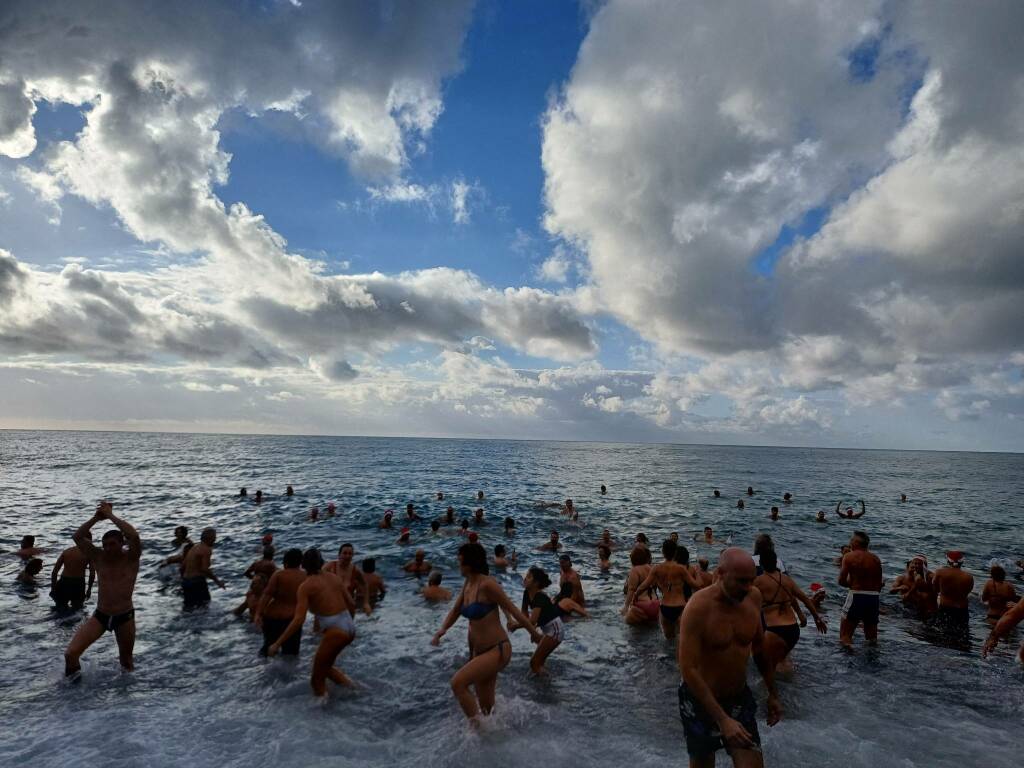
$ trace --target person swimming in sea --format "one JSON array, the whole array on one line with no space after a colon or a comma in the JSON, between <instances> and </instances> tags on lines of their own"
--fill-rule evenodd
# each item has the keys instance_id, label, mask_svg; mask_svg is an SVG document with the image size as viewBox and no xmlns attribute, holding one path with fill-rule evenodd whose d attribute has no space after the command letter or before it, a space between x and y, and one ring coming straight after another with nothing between
<instances>
[{"instance_id":1,"label":"person swimming in sea","mask_svg":"<svg viewBox=\"0 0 1024 768\"><path fill-rule=\"evenodd\" d=\"M863 500L858 500L862 511L855 513L853 507L847 507L844 513L839 510L843 504L843 500L838 500L835 510L835 514L841 518L846 519L858 519L864 516L866 512L865 504Z\"/></svg>"},{"instance_id":2,"label":"person swimming in sea","mask_svg":"<svg viewBox=\"0 0 1024 768\"><path fill-rule=\"evenodd\" d=\"M21 586L37 587L36 577L42 571L44 563L42 559L34 557L26 561L23 568L18 574L14 580Z\"/></svg>"},{"instance_id":3,"label":"person swimming in sea","mask_svg":"<svg viewBox=\"0 0 1024 768\"><path fill-rule=\"evenodd\" d=\"M452 595L451 591L441 586L443 575L440 571L432 571L428 578L428 584L423 587L420 592L423 598L429 602L448 602Z\"/></svg>"},{"instance_id":4,"label":"person swimming in sea","mask_svg":"<svg viewBox=\"0 0 1024 768\"><path fill-rule=\"evenodd\" d=\"M511 566L513 569L516 566L517 558L515 550L513 548L511 556L507 556L507 551L505 545L499 544L494 547L494 557L493 564L496 569L504 570Z\"/></svg>"},{"instance_id":5,"label":"person swimming in sea","mask_svg":"<svg viewBox=\"0 0 1024 768\"><path fill-rule=\"evenodd\" d=\"M385 512L381 520L378 525L378 529L391 529L393 526L393 518L394 514L393 510L388 509Z\"/></svg>"},{"instance_id":6,"label":"person swimming in sea","mask_svg":"<svg viewBox=\"0 0 1024 768\"><path fill-rule=\"evenodd\" d=\"M563 545L559 542L559 534L557 530L551 530L549 541L548 541L538 546L537 549L541 551L557 551L561 549Z\"/></svg>"},{"instance_id":7,"label":"person swimming in sea","mask_svg":"<svg viewBox=\"0 0 1024 768\"><path fill-rule=\"evenodd\" d=\"M506 517L504 520L504 534L509 537L516 536L516 521L511 517Z\"/></svg>"},{"instance_id":8,"label":"person swimming in sea","mask_svg":"<svg viewBox=\"0 0 1024 768\"><path fill-rule=\"evenodd\" d=\"M822 523L827 523L828 521L824 510L820 510L816 513L815 522Z\"/></svg>"},{"instance_id":9,"label":"person swimming in sea","mask_svg":"<svg viewBox=\"0 0 1024 768\"><path fill-rule=\"evenodd\" d=\"M493 711L498 673L510 662L512 651L511 642L501 623L499 609L505 611L539 643L545 637L532 622L508 597L497 581L489 576L486 552L479 543L465 543L458 550L460 571L464 579L463 587L441 627L430 641L436 647L450 628L462 617L469 621L470 659L451 678L451 688L464 714L472 724L477 724L480 714L489 715Z\"/></svg>"},{"instance_id":10,"label":"person swimming in sea","mask_svg":"<svg viewBox=\"0 0 1024 768\"><path fill-rule=\"evenodd\" d=\"M611 548L604 544L598 544L597 550L598 554L598 566L601 571L608 571L611 567L611 563L610 559L612 554Z\"/></svg>"},{"instance_id":11,"label":"person swimming in sea","mask_svg":"<svg viewBox=\"0 0 1024 768\"><path fill-rule=\"evenodd\" d=\"M405 572L419 576L428 574L432 569L431 563L425 560L425 550L421 549L417 549L412 560L409 561L402 567Z\"/></svg>"},{"instance_id":12,"label":"person swimming in sea","mask_svg":"<svg viewBox=\"0 0 1024 768\"><path fill-rule=\"evenodd\" d=\"M769 519L773 521L778 521L780 518L779 508L776 506L772 506L769 515Z\"/></svg>"}]
</instances>

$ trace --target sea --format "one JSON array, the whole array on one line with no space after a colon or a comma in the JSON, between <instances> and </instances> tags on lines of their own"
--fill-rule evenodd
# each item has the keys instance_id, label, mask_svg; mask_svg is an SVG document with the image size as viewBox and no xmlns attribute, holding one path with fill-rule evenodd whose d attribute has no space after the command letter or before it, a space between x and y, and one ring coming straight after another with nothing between
<instances>
[{"instance_id":1,"label":"sea","mask_svg":"<svg viewBox=\"0 0 1024 768\"><path fill-rule=\"evenodd\" d=\"M629 549L615 551L611 572L599 571L594 545L604 527L623 543L645 532L656 552L671 531L690 540L705 527L748 550L759 532L769 532L789 573L806 590L813 581L826 585L827 636L806 628L792 655L793 670L778 680L785 718L771 729L764 722L764 688L751 664L748 678L761 707L759 727L767 766L867 767L1020 766L1024 752L1024 674L1014 658L1019 635L984 661L979 652L988 631L981 603L972 601L970 639L948 639L905 613L893 596L884 596L879 648L866 649L859 634L852 655L837 649L841 599L835 557L856 528L868 532L889 585L912 555L923 552L935 568L949 549L961 549L980 593L991 561L1011 563L1023 557L1024 454L1000 454L484 440L22 431L0 431L0 764L15 766L417 766L597 766L684 765L688 757L678 713L676 648L657 628L629 628L620 618ZM530 638L515 632L512 660L499 677L496 710L477 731L469 728L448 687L451 676L467 658L466 621L461 619L436 648L429 643L447 611L419 598L420 581L400 569L419 546L444 573L446 587L459 589L456 550L463 540L451 528L433 536L427 523L453 504L459 519L470 516L484 490L485 525L475 528L485 547L503 543L518 552L518 569L494 574L514 601L520 600L523 572L533 564L557 574L556 556L535 550L557 528L581 575L592 618L569 621L566 641L550 656L546 678L529 675ZM370 617L357 616L358 636L337 662L359 685L315 701L307 684L313 645L308 624L298 661L258 658L261 637L253 625L231 614L248 588L242 571L258 557L267 532L279 550L317 546L330 558L344 541L354 543L357 559L374 556L389 591ZM83 679L75 686L63 681L63 650L83 616L57 617L47 594L50 566L102 498L139 530L144 548L135 597L138 636L133 674L120 671L113 637L103 636L83 657ZM219 531L212 569L227 582L206 610L184 613L178 586L159 571L177 525L187 525L194 539L206 525ZM16 587L18 542L29 533L47 550L39 589ZM422 516L407 547L376 526L387 508L399 518L410 501ZM572 497L581 517L576 525L537 502L558 502ZM855 522L832 514L837 502L865 501L867 514ZM310 523L308 511L334 501L338 516ZM716 560L718 549L692 543L691 554ZM507 540L501 523L507 515L516 519L516 536ZM829 513L826 525L813 520L819 508ZM768 519L773 504L782 510L777 523ZM1024 589L1015 567L1008 578Z\"/></svg>"}]
</instances>

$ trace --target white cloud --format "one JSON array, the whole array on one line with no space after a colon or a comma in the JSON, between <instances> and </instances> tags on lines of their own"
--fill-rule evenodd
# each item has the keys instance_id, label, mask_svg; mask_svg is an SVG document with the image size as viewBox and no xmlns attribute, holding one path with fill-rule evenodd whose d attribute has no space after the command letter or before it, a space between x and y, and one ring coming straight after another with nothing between
<instances>
[{"instance_id":1,"label":"white cloud","mask_svg":"<svg viewBox=\"0 0 1024 768\"><path fill-rule=\"evenodd\" d=\"M564 283L568 280L568 275L571 263L565 255L564 249L559 248L541 264L538 270L538 277L543 280L549 282Z\"/></svg>"}]
</instances>

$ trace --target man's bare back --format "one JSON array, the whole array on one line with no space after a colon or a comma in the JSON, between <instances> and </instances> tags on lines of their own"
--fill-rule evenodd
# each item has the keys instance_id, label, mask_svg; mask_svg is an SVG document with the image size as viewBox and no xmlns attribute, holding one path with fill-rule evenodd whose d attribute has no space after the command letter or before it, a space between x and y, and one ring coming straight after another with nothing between
<instances>
[{"instance_id":1,"label":"man's bare back","mask_svg":"<svg viewBox=\"0 0 1024 768\"><path fill-rule=\"evenodd\" d=\"M263 595L261 601L266 607L261 609L261 614L268 618L280 620L290 619L294 616L297 600L297 591L306 578L305 572L297 568L285 568L274 572L271 576Z\"/></svg>"},{"instance_id":2,"label":"man's bare back","mask_svg":"<svg viewBox=\"0 0 1024 768\"><path fill-rule=\"evenodd\" d=\"M933 584L939 594L939 606L963 609L968 609L968 598L974 586L974 579L971 574L953 566L947 566L938 569L933 576Z\"/></svg>"},{"instance_id":3,"label":"man's bare back","mask_svg":"<svg viewBox=\"0 0 1024 768\"><path fill-rule=\"evenodd\" d=\"M204 542L200 542L191 547L184 558L182 566L182 576L186 579L201 577L205 576L210 567L212 558L212 548Z\"/></svg>"},{"instance_id":4,"label":"man's bare back","mask_svg":"<svg viewBox=\"0 0 1024 768\"><path fill-rule=\"evenodd\" d=\"M876 592L881 591L883 583L882 566L879 558L871 552L865 549L856 549L844 555L842 561L839 585L845 586L855 591ZM842 579L845 573L846 579Z\"/></svg>"}]
</instances>

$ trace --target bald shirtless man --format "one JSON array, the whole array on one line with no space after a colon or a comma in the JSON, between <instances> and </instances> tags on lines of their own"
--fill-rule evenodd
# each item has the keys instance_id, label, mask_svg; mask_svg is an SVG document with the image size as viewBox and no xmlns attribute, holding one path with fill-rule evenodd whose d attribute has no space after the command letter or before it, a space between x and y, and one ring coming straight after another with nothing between
<instances>
[{"instance_id":1,"label":"bald shirtless man","mask_svg":"<svg viewBox=\"0 0 1024 768\"><path fill-rule=\"evenodd\" d=\"M77 545L65 549L58 558L51 572L51 588L50 595L59 614L82 610L86 599L90 598L95 578L95 569L82 549ZM91 532L86 532L85 536L91 543L92 539ZM88 585L86 585L86 575L88 571Z\"/></svg>"},{"instance_id":2,"label":"bald shirtless man","mask_svg":"<svg viewBox=\"0 0 1024 768\"><path fill-rule=\"evenodd\" d=\"M671 539L665 539L662 548L664 561L653 566L646 578L636 588L630 599L631 605L638 594L644 594L652 587L658 587L662 596L660 606L660 623L666 638L671 639L675 637L680 620L689 597L700 588L700 582L694 578L688 566L680 561L689 559L685 547L680 547Z\"/></svg>"},{"instance_id":3,"label":"bald shirtless man","mask_svg":"<svg viewBox=\"0 0 1024 768\"><path fill-rule=\"evenodd\" d=\"M94 515L75 532L73 539L95 570L99 581L97 607L89 619L80 625L65 651L65 675L77 679L80 673L80 658L87 648L108 631L114 632L118 647L120 663L123 669L129 671L134 670L133 653L135 637L134 609L132 598L142 550L141 540L135 528L113 514L113 505L105 501L100 503ZM95 547L88 534L93 525L102 520L107 520L117 528L103 534L100 548Z\"/></svg>"},{"instance_id":4,"label":"bald shirtless man","mask_svg":"<svg viewBox=\"0 0 1024 768\"><path fill-rule=\"evenodd\" d=\"M962 570L964 563L964 557L962 552L954 550L947 552L947 566L940 568L933 574L932 583L938 594L938 611L936 615L936 621L945 628L953 631L966 632L969 626L969 618L968 599L974 587L974 579L972 575Z\"/></svg>"},{"instance_id":5,"label":"bald shirtless man","mask_svg":"<svg viewBox=\"0 0 1024 768\"><path fill-rule=\"evenodd\" d=\"M323 571L323 561L318 549L312 548L303 553L302 566L308 575L298 588L295 612L290 623L278 639L267 648L267 656L275 656L295 633L300 630L310 609L314 612L323 631L322 637L314 658L311 673L311 686L316 697L326 696L326 679L341 685L352 686L352 681L333 665L337 656L355 638L356 630L353 618L355 606L348 587L336 573Z\"/></svg>"},{"instance_id":6,"label":"bald shirtless man","mask_svg":"<svg viewBox=\"0 0 1024 768\"><path fill-rule=\"evenodd\" d=\"M301 550L293 548L286 551L283 560L283 568L272 572L259 600L253 620L262 629L264 641L259 653L266 657L270 645L279 639L295 615L298 588L306 578L306 573L300 569L303 554ZM282 653L295 656L299 654L301 639L301 627L280 645Z\"/></svg>"},{"instance_id":7,"label":"bald shirtless man","mask_svg":"<svg viewBox=\"0 0 1024 768\"><path fill-rule=\"evenodd\" d=\"M432 569L431 563L425 560L425 551L422 549L417 549L414 555L414 559L406 563L402 568L405 572L417 575L424 575L429 574Z\"/></svg>"},{"instance_id":8,"label":"bald shirtless man","mask_svg":"<svg viewBox=\"0 0 1024 768\"><path fill-rule=\"evenodd\" d=\"M782 709L775 690L773 666L763 652L764 631L761 618L761 595L753 586L756 568L750 555L737 548L728 548L720 556L717 584L694 594L682 616L678 649L678 662L682 678L679 688L679 709L684 728L690 768L714 768L716 750L725 748L736 767L757 768L763 766L756 720L757 705L746 681L747 660L753 655L768 691L768 725L773 726L781 719Z\"/></svg>"},{"instance_id":9,"label":"bald shirtless man","mask_svg":"<svg viewBox=\"0 0 1024 768\"><path fill-rule=\"evenodd\" d=\"M189 549L182 562L182 576L181 585L185 610L189 610L207 605L211 599L207 579L214 581L222 589L226 588L225 583L214 574L211 568L212 549L216 541L216 529L207 528L202 531L200 542Z\"/></svg>"},{"instance_id":10,"label":"bald shirtless man","mask_svg":"<svg viewBox=\"0 0 1024 768\"><path fill-rule=\"evenodd\" d=\"M360 596L364 613L369 616L372 610L369 598L369 593L364 576L353 562L354 548L351 543L346 542L339 547L338 558L323 566L323 571L338 576L350 600L354 602L356 595Z\"/></svg>"},{"instance_id":11,"label":"bald shirtless man","mask_svg":"<svg viewBox=\"0 0 1024 768\"><path fill-rule=\"evenodd\" d=\"M849 588L849 593L842 610L842 619L840 629L840 645L847 649L852 649L853 635L859 623L863 623L865 639L870 646L877 644L879 605L879 596L883 583L882 566L878 557L869 551L869 537L864 531L855 531L850 541L850 551L843 556L838 580L839 586Z\"/></svg>"}]
</instances>

